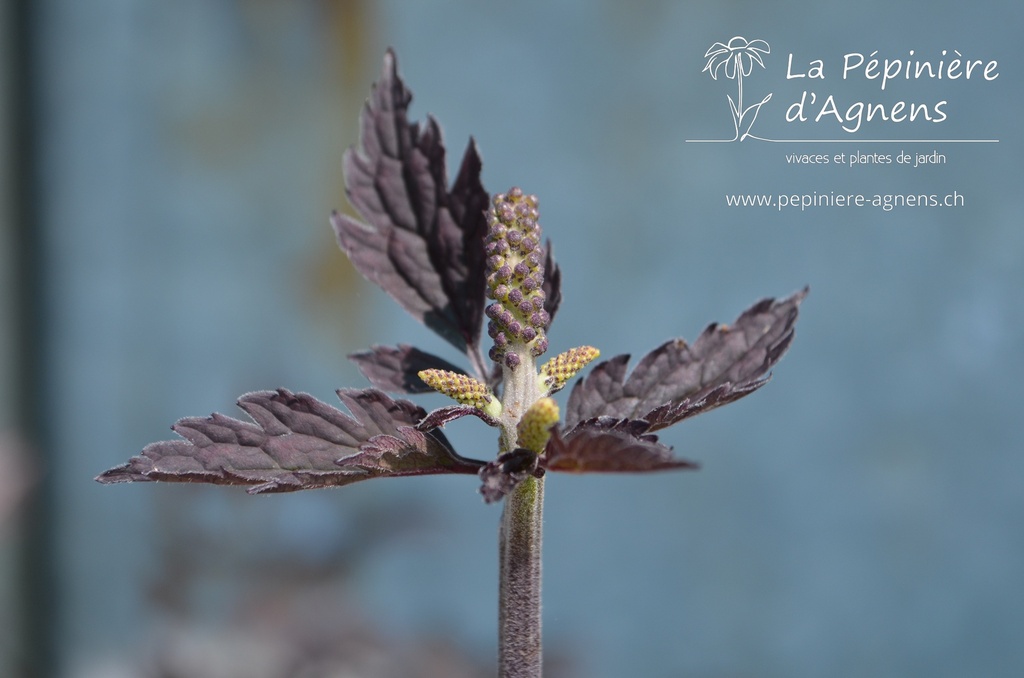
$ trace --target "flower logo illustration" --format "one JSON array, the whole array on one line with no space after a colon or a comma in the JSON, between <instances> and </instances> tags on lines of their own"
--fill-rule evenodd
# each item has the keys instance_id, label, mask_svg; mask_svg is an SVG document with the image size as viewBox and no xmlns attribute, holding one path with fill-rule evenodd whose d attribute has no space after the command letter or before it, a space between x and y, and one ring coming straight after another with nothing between
<instances>
[{"instance_id":1,"label":"flower logo illustration","mask_svg":"<svg viewBox=\"0 0 1024 678\"><path fill-rule=\"evenodd\" d=\"M751 74L755 63L764 68L762 56L770 53L770 47L766 41L758 39L749 41L741 36L735 36L726 43L716 42L709 48L704 56L707 62L703 70L709 72L713 79L717 80L719 72L724 72L725 78L737 80L738 94L736 101L727 94L735 128L735 136L731 141L742 141L748 137L757 138L750 135L750 130L762 105L768 102L772 96L771 92L759 102L744 108L743 99L743 79Z\"/></svg>"}]
</instances>

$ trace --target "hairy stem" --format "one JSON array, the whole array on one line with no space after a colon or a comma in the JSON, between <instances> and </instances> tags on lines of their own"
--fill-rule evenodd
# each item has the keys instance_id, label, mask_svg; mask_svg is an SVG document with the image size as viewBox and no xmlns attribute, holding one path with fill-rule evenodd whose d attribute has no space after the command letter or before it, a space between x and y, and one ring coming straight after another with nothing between
<instances>
[{"instance_id":1,"label":"hairy stem","mask_svg":"<svg viewBox=\"0 0 1024 678\"><path fill-rule=\"evenodd\" d=\"M499 678L540 678L542 669L541 599L541 561L543 494L543 478L529 477L514 489L505 499L501 530L501 546L499 616Z\"/></svg>"},{"instance_id":2,"label":"hairy stem","mask_svg":"<svg viewBox=\"0 0 1024 678\"><path fill-rule=\"evenodd\" d=\"M499 549L500 569L499 598L499 678L540 678L542 671L541 603L541 570L543 478L529 477L506 496L501 524ZM521 350L519 364L513 369L505 368L503 400L501 451L506 453L517 446L516 426L530 405L542 395L539 390L534 359L528 350Z\"/></svg>"}]
</instances>

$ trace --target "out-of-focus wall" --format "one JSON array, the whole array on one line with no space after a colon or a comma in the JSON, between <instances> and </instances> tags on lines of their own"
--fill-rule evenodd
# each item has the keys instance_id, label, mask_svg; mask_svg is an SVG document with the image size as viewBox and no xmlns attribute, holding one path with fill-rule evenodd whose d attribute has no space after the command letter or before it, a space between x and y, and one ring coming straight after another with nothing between
<instances>
[{"instance_id":1,"label":"out-of-focus wall","mask_svg":"<svg viewBox=\"0 0 1024 678\"><path fill-rule=\"evenodd\" d=\"M450 168L472 134L483 152L485 185L494 193L515 184L540 195L541 219L564 273L565 300L550 333L553 351L584 344L637 357L672 336L693 339L709 321L728 321L757 299L812 285L792 349L765 388L744 401L666 431L661 439L704 466L699 473L636 477L550 477L547 487L545 628L554 676L1003 675L1024 663L1018 639L1024 632L1022 438L1017 416L1024 333L1024 213L1019 198L1023 90L1015 62L1022 8L1014 2L794 3L563 2L506 4L294 1L42 1L35 3L41 240L46 261L45 409L52 466L40 470L54 504L55 636L61 676L288 675L289 662L343 662L354 675L410 675L408 666L441 666L438 676L489 675L496 643L496 507L482 506L471 478L400 479L302 495L254 498L224 487L98 486L91 478L165 436L178 416L238 413L233 400L246 391L282 386L332 401L334 388L364 383L344 357L371 344L407 343L459 360L380 292L357 278L336 250L326 216L344 207L339 159L358 131L357 114L389 44L414 95L413 117L435 114L445 129ZM805 87L851 100L948 100L949 122L933 126L869 127L878 134L1000 138L998 145L942 147L950 163L914 172L897 167L794 167L777 143L694 144L733 132L728 103L737 81L702 73L707 47L736 35L767 40L773 50L744 83L746 101L774 92L756 122L762 137L795 136L782 113ZM887 89L833 72L824 84L786 79L786 59L836 61L852 50L904 57L911 48L921 55L952 50L1001 63L997 81L907 83ZM744 209L725 206L725 193L952 192L968 197L962 210ZM486 428L459 421L448 428L459 450L483 456L495 443ZM0 288L0 374L10 374L10 290ZM0 409L10 402L10 387L0 381ZM800 133L845 134L823 124ZM0 277L13 270L4 247Z\"/></svg>"}]
</instances>

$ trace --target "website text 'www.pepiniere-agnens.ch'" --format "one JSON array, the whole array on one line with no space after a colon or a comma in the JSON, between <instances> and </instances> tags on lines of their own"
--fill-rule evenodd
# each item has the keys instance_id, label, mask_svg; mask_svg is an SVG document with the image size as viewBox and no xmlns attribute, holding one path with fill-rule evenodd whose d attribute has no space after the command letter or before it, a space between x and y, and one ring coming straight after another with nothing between
<instances>
[{"instance_id":1,"label":"website text 'www.pepiniere-agnens.ch'","mask_svg":"<svg viewBox=\"0 0 1024 678\"><path fill-rule=\"evenodd\" d=\"M945 195L935 194L860 194L838 193L834 191L822 193L815 192L800 194L725 194L726 205L730 207L748 207L771 208L781 210L794 208L804 211L811 208L828 207L869 207L880 208L884 211L890 211L896 208L914 207L964 207L964 196L956 191Z\"/></svg>"}]
</instances>

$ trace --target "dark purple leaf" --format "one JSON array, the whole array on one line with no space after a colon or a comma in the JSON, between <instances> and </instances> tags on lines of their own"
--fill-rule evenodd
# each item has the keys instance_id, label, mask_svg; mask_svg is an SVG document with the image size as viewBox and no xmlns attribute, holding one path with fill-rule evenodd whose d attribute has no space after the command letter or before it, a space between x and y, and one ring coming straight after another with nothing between
<instances>
[{"instance_id":1,"label":"dark purple leaf","mask_svg":"<svg viewBox=\"0 0 1024 678\"><path fill-rule=\"evenodd\" d=\"M609 424L590 422L576 427L563 438L557 428L552 429L552 436L541 459L542 466L547 470L578 473L599 472L647 472L678 469L697 469L698 465L690 461L673 457L672 448L659 443L656 436L637 433L633 431L646 429L646 423L626 420Z\"/></svg>"},{"instance_id":2,"label":"dark purple leaf","mask_svg":"<svg viewBox=\"0 0 1024 678\"><path fill-rule=\"evenodd\" d=\"M388 392L416 394L435 392L417 376L420 371L428 369L438 369L465 374L464 370L438 357L406 344L400 344L396 347L392 347L375 345L367 351L350 354L348 358L355 362L361 372L375 387Z\"/></svg>"},{"instance_id":3,"label":"dark purple leaf","mask_svg":"<svg viewBox=\"0 0 1024 678\"><path fill-rule=\"evenodd\" d=\"M280 492L344 485L374 477L450 473L475 474L484 463L457 456L441 432L420 432L413 427L426 414L422 408L406 400L394 400L376 389L338 391L351 416L306 394L280 389L246 394L237 403L256 423L237 420L217 413L207 417L183 418L171 428L184 439L151 443L125 464L108 470L96 479L102 483L150 481L195 482L249 486L249 493Z\"/></svg>"},{"instance_id":4,"label":"dark purple leaf","mask_svg":"<svg viewBox=\"0 0 1024 678\"><path fill-rule=\"evenodd\" d=\"M486 503L492 503L500 500L525 479L531 475L543 475L543 469L538 469L538 455L529 450L519 448L501 455L495 460L485 465L479 472L482 483L480 490Z\"/></svg>"},{"instance_id":5,"label":"dark purple leaf","mask_svg":"<svg viewBox=\"0 0 1024 678\"><path fill-rule=\"evenodd\" d=\"M483 462L461 458L446 444L442 449L435 449L441 438L439 433L425 432L410 426L400 426L394 435L383 434L372 437L360 447L360 452L337 462L341 466L348 468L358 468L379 476L405 476L444 473L475 473L481 468Z\"/></svg>"},{"instance_id":6,"label":"dark purple leaf","mask_svg":"<svg viewBox=\"0 0 1024 678\"><path fill-rule=\"evenodd\" d=\"M737 384L729 382L701 390L695 395L685 398L681 401L671 403L655 408L644 415L644 421L648 423L652 431L667 427L695 415L732 402L751 393L767 383L768 377L747 381Z\"/></svg>"},{"instance_id":7,"label":"dark purple leaf","mask_svg":"<svg viewBox=\"0 0 1024 678\"><path fill-rule=\"evenodd\" d=\"M566 421L571 426L596 417L646 420L653 431L747 395L765 383L769 372L787 350L793 337L799 305L807 293L805 289L784 300L764 299L742 313L731 326L711 324L691 346L681 339L671 340L644 356L627 378L628 355L620 355L597 365L588 376L575 384L567 404Z\"/></svg>"},{"instance_id":8,"label":"dark purple leaf","mask_svg":"<svg viewBox=\"0 0 1024 678\"><path fill-rule=\"evenodd\" d=\"M483 317L485 277L484 239L489 198L480 181L481 162L474 142L470 140L453 187L448 192L443 137L437 122L429 115L425 124L408 123L407 112L412 96L399 76L394 52L387 50L381 79L374 87L361 115L360 144L346 151L343 161L347 193L351 203L367 223L334 212L331 219L340 245L361 274L381 287L410 313L461 350L468 353L481 375L485 369L478 348Z\"/></svg>"},{"instance_id":9,"label":"dark purple leaf","mask_svg":"<svg viewBox=\"0 0 1024 678\"><path fill-rule=\"evenodd\" d=\"M545 261L544 265L545 275L542 288L545 294L544 310L549 314L549 326L553 320L562 300L561 287L561 272L560 268L554 260L552 243L548 240L545 250Z\"/></svg>"},{"instance_id":10,"label":"dark purple leaf","mask_svg":"<svg viewBox=\"0 0 1024 678\"><path fill-rule=\"evenodd\" d=\"M444 426L448 423L465 416L471 415L477 417L490 426L498 427L501 422L475 407L464 405L452 405L439 408L426 415L416 427L422 431L427 431Z\"/></svg>"}]
</instances>

